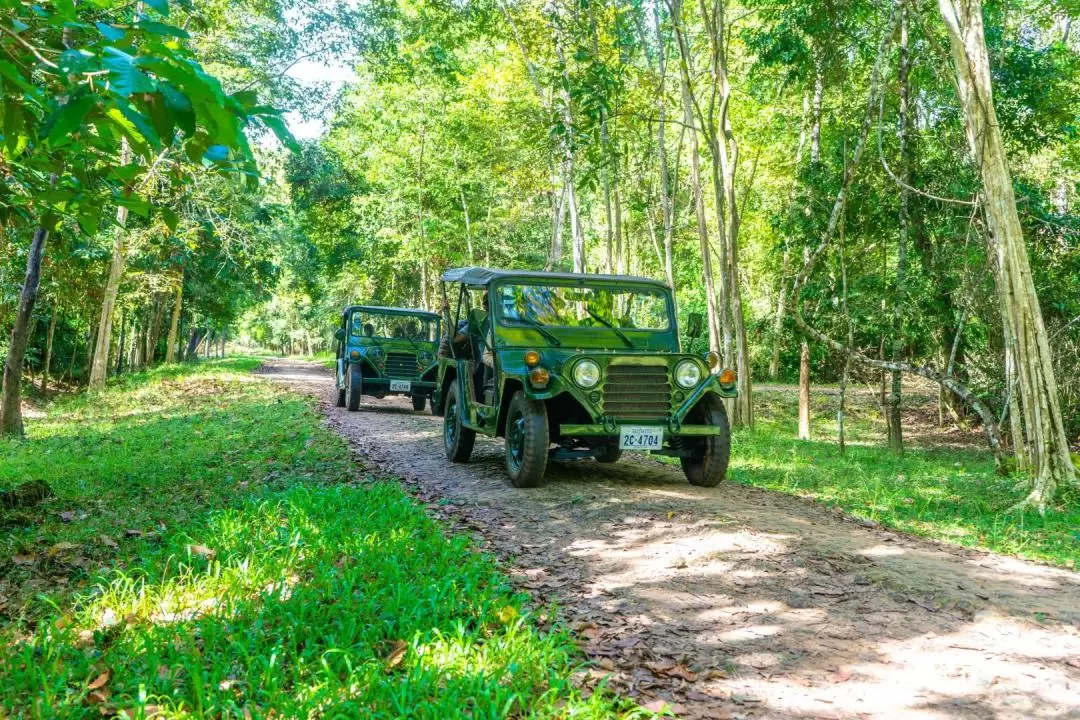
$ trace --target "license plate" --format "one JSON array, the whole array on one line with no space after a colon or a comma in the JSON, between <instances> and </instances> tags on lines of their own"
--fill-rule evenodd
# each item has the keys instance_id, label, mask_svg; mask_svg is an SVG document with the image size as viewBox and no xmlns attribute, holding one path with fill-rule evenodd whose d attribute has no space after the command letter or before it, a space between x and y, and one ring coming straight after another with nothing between
<instances>
[{"instance_id":1,"label":"license plate","mask_svg":"<svg viewBox=\"0 0 1080 720\"><path fill-rule=\"evenodd\" d=\"M407 392L411 391L411 382L402 380L390 380L390 392Z\"/></svg>"},{"instance_id":2,"label":"license plate","mask_svg":"<svg viewBox=\"0 0 1080 720\"><path fill-rule=\"evenodd\" d=\"M622 426L620 430L619 443L619 449L628 450L661 450L663 446L663 428L654 426Z\"/></svg>"}]
</instances>

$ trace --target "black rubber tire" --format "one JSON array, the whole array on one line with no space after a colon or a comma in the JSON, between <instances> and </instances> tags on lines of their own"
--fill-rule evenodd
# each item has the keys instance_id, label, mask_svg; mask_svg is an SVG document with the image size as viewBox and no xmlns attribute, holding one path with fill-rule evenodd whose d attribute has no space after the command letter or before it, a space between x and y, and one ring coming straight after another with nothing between
<instances>
[{"instance_id":1,"label":"black rubber tire","mask_svg":"<svg viewBox=\"0 0 1080 720\"><path fill-rule=\"evenodd\" d=\"M443 439L445 451L448 459L456 463L465 463L469 461L474 446L476 434L474 430L464 427L462 423L462 410L456 383L450 386L445 403Z\"/></svg>"},{"instance_id":2,"label":"black rubber tire","mask_svg":"<svg viewBox=\"0 0 1080 720\"><path fill-rule=\"evenodd\" d=\"M355 411L359 409L360 402L362 391L362 374L359 367L353 367L348 368L347 399L347 409L350 411Z\"/></svg>"},{"instance_id":3,"label":"black rubber tire","mask_svg":"<svg viewBox=\"0 0 1080 720\"><path fill-rule=\"evenodd\" d=\"M517 488L539 487L543 482L549 455L550 438L546 405L541 401L531 400L520 389L510 401L506 418L506 459L507 481L510 486Z\"/></svg>"},{"instance_id":4,"label":"black rubber tire","mask_svg":"<svg viewBox=\"0 0 1080 720\"><path fill-rule=\"evenodd\" d=\"M595 448L595 458L597 462L604 463L615 463L619 461L622 455L622 450L615 444L605 444Z\"/></svg>"},{"instance_id":5,"label":"black rubber tire","mask_svg":"<svg viewBox=\"0 0 1080 720\"><path fill-rule=\"evenodd\" d=\"M722 428L719 435L696 438L689 438L683 441L693 452L693 456L680 458L683 470L690 484L702 487L715 487L725 480L730 457L731 432L726 410L722 400L716 395L706 395L695 410L703 414L699 421L712 426Z\"/></svg>"},{"instance_id":6,"label":"black rubber tire","mask_svg":"<svg viewBox=\"0 0 1080 720\"><path fill-rule=\"evenodd\" d=\"M425 409L427 398L421 395L415 395L411 397L413 410L416 411L422 411Z\"/></svg>"},{"instance_id":7,"label":"black rubber tire","mask_svg":"<svg viewBox=\"0 0 1080 720\"><path fill-rule=\"evenodd\" d=\"M338 389L337 392L336 407L346 407L346 389Z\"/></svg>"}]
</instances>

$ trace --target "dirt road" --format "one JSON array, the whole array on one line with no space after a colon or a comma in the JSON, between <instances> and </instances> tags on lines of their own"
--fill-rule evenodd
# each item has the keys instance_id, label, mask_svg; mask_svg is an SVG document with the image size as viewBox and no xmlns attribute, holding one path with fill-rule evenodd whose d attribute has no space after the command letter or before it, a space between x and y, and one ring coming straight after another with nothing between
<instances>
[{"instance_id":1,"label":"dirt road","mask_svg":"<svg viewBox=\"0 0 1080 720\"><path fill-rule=\"evenodd\" d=\"M1080 575L1004 557L937 544L862 525L803 500L730 483L715 489L692 488L677 469L637 456L609 466L590 461L552 463L545 488L518 491L503 485L503 443L478 439L471 464L451 465L441 450L441 419L413 411L405 399L367 399L354 414L332 406L332 375L319 365L273 360L262 371L297 390L319 396L330 426L345 437L369 466L403 478L434 512L465 528L504 560L513 576L539 600L556 600L597 667L581 678L587 686L610 674L609 684L645 703L668 700L684 718L1080 718Z\"/></svg>"}]
</instances>

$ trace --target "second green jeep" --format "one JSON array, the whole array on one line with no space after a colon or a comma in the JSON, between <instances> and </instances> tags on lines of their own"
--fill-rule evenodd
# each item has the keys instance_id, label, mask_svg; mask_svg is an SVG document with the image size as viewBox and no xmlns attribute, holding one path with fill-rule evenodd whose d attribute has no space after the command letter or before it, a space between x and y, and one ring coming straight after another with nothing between
<instances>
[{"instance_id":1,"label":"second green jeep","mask_svg":"<svg viewBox=\"0 0 1080 720\"><path fill-rule=\"evenodd\" d=\"M440 335L440 320L437 314L420 310L357 305L345 308L335 335L337 342L337 406L358 410L361 394L382 398L388 395L405 395L410 397L414 409L422 411L435 388L437 342Z\"/></svg>"},{"instance_id":2,"label":"second green jeep","mask_svg":"<svg viewBox=\"0 0 1080 720\"><path fill-rule=\"evenodd\" d=\"M713 487L725 479L730 453L730 430L723 399L736 397L736 375L730 370L719 372L719 358L714 352L701 356L682 352L672 292L664 283L643 278L461 268L443 274L443 319L446 329L439 354L437 387L433 396L433 413L444 415L443 438L447 457L456 462L468 462L477 433L505 438L505 458L508 482L515 487L534 487L542 482L549 459L594 458L601 462L616 462L625 449L678 457L690 484ZM701 317L693 315L691 335L700 334Z\"/></svg>"}]
</instances>

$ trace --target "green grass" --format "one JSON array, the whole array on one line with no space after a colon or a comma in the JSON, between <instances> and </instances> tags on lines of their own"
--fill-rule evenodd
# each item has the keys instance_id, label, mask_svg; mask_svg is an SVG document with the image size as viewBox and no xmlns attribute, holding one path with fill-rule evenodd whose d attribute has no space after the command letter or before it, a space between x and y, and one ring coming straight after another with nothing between
<instances>
[{"instance_id":1,"label":"green grass","mask_svg":"<svg viewBox=\"0 0 1080 720\"><path fill-rule=\"evenodd\" d=\"M910 447L902 458L892 455L884 445L884 428L874 407L857 403L848 419L849 446L841 456L835 441L835 400L815 398L817 412L812 421L813 436L822 440L802 441L795 438L796 419L794 394L762 393L755 430L736 433L733 442L731 478L736 482L811 498L839 507L854 515L914 534L972 547L981 548L1071 568L1075 567L1080 551L1080 496L1068 495L1044 517L1034 512L1006 513L1026 495L1018 478L996 475L989 451L977 449Z\"/></svg>"},{"instance_id":2,"label":"green grass","mask_svg":"<svg viewBox=\"0 0 1080 720\"><path fill-rule=\"evenodd\" d=\"M572 640L514 590L493 559L474 551L465 537L450 536L395 484L369 482L351 462L344 444L325 429L307 402L246 374L258 360L235 359L132 376L99 395L58 400L46 419L30 422L28 442L0 445L0 488L31 478L47 480L57 496L36 508L0 515L7 528L0 539L0 689L0 717L148 717L354 717L591 718L652 716L602 691L585 698L569 682L581 659Z\"/></svg>"}]
</instances>

